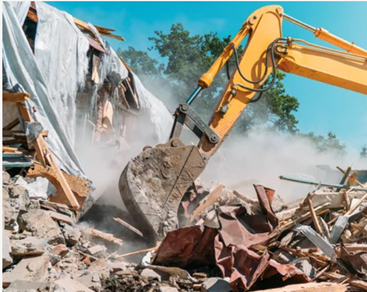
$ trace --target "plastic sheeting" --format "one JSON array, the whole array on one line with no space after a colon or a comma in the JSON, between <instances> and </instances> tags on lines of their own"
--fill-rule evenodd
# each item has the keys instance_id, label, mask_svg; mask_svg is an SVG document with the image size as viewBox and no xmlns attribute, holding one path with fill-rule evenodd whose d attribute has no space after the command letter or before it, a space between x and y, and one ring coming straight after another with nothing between
<instances>
[{"instance_id":1,"label":"plastic sheeting","mask_svg":"<svg viewBox=\"0 0 367 292\"><path fill-rule=\"evenodd\" d=\"M84 87L86 76L88 72L88 61L87 54L89 47L89 43L87 39L76 26L71 16L68 14L41 2L36 2L37 13L38 19L37 34L35 41L35 58L41 72L49 90L50 96L57 110L66 135L69 141L69 144L73 146L75 141L76 113L76 104L75 102L78 90L81 91Z\"/></svg>"},{"instance_id":2,"label":"plastic sheeting","mask_svg":"<svg viewBox=\"0 0 367 292\"><path fill-rule=\"evenodd\" d=\"M133 73L135 85L138 96L140 102L141 108L149 117L153 125L155 125L155 130L158 137L159 143L164 143L168 141L169 136L173 123L173 119L172 115L164 105L164 104L145 88L137 76Z\"/></svg>"},{"instance_id":3,"label":"plastic sheeting","mask_svg":"<svg viewBox=\"0 0 367 292\"><path fill-rule=\"evenodd\" d=\"M3 88L17 92L27 92L31 94L31 98L25 103L36 121L42 124L43 128L49 131L46 141L58 164L63 170L70 174L85 178L84 174L73 149L75 130L75 101L77 92L83 87L88 66L87 53L89 45L88 40L75 25L70 15L41 2L36 2L38 19L37 35L35 41L35 53L34 56L22 29L22 25L27 14L30 2L3 2L3 74ZM140 104L142 114L149 117L160 143L166 142L173 122L172 116L162 102L158 99L145 88L137 76L133 74L134 81ZM102 86L105 79L111 82L116 88L113 98L117 99L117 89L121 82L128 77L128 71L121 61L116 53L102 37L93 25L89 24L90 29L94 32L108 54L102 54L99 70L100 83L95 85L93 97L91 99L91 106L96 105L97 90ZM31 111L34 106L38 110L35 112Z\"/></svg>"},{"instance_id":4,"label":"plastic sheeting","mask_svg":"<svg viewBox=\"0 0 367 292\"><path fill-rule=\"evenodd\" d=\"M19 92L28 92L31 96L25 104L30 111L35 121L40 122L45 129L49 132L48 137L45 139L50 150L53 154L59 166L67 173L85 178L80 165L71 145L65 134L63 126L57 112L57 108L50 97L50 93L48 85L45 81L23 31L20 23L18 19L22 19L24 14L21 9L13 10L13 7L21 7L9 2L3 2L3 73L6 73L6 79L10 88ZM33 112L32 107L36 107L37 111ZM16 10L20 14L17 18Z\"/></svg>"},{"instance_id":5,"label":"plastic sheeting","mask_svg":"<svg viewBox=\"0 0 367 292\"><path fill-rule=\"evenodd\" d=\"M164 104L145 88L137 76L132 71L136 91L138 95L141 108L143 110L143 114L147 114L149 116L150 120L154 126L158 139L158 143L162 143L167 142L173 121L172 116L167 109ZM103 45L104 49L109 53L103 55L100 63L99 74L101 82L105 79L109 80L116 88L122 81L128 77L128 71L119 58L116 53L102 37L95 27L92 24L88 23L89 27ZM94 96L96 96L96 92L102 84L98 84L95 90ZM96 104L94 97L92 100L92 105Z\"/></svg>"}]
</instances>

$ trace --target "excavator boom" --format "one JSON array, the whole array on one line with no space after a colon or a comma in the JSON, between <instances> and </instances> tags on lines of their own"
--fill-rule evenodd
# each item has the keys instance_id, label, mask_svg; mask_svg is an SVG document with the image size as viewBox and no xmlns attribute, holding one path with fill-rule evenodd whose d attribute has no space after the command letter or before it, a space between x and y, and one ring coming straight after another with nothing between
<instances>
[{"instance_id":1,"label":"excavator boom","mask_svg":"<svg viewBox=\"0 0 367 292\"><path fill-rule=\"evenodd\" d=\"M315 28L299 21L285 14L281 6L273 5L259 9L250 15L234 38L226 47L208 71L204 73L198 82L198 86L186 102L177 108L169 141L154 148L147 148L138 156L129 162L121 175L119 185L122 198L129 211L133 213L136 219L136 223L146 236L156 240L164 236L167 232L178 227L177 211L183 195L203 171L208 160L213 155L230 132L236 121L254 97L272 88L276 80L276 69L361 93L367 95L367 51L330 33L322 28ZM212 116L208 125L203 122L190 106L201 91L210 86L214 78L233 55L236 62L236 68L232 74ZM314 35L345 51L336 50L312 44L302 40L282 37L282 23L284 19L311 31ZM184 145L179 138L184 125L188 127L200 140L197 147ZM247 36L247 43L241 57L237 53L237 49Z\"/></svg>"}]
</instances>

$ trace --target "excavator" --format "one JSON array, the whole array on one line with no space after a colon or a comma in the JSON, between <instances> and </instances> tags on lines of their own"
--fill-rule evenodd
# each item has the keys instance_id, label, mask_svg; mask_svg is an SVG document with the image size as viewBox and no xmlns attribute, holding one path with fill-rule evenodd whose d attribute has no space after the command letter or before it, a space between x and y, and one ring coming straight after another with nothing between
<instances>
[{"instance_id":1,"label":"excavator","mask_svg":"<svg viewBox=\"0 0 367 292\"><path fill-rule=\"evenodd\" d=\"M244 23L239 31L206 73L199 79L197 87L185 103L179 105L174 115L174 121L168 142L154 147L145 147L141 154L131 160L122 172L119 182L119 189L125 205L135 220L137 227L148 237L158 240L170 231L178 228L177 212L183 195L204 170L211 156L216 152L228 135L239 117L248 105L274 86L276 79L276 69L364 94L367 94L367 50L334 35L322 28L315 28L286 14L281 6L273 5L260 8L252 13ZM210 86L214 78L227 63L233 54L236 65L222 94L208 124L203 121L190 106L205 88ZM313 33L315 37L325 41L337 48L330 48L310 43L301 39L282 36L282 23L284 19ZM179 138L184 126L191 130L199 139L198 145L185 145ZM247 42L240 58L237 50L247 36Z\"/></svg>"}]
</instances>

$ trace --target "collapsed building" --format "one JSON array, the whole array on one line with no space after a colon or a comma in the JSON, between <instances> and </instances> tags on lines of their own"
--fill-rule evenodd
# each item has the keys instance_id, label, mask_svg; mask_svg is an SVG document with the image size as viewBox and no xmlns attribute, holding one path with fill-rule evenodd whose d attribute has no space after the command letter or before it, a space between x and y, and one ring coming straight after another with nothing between
<instances>
[{"instance_id":1,"label":"collapsed building","mask_svg":"<svg viewBox=\"0 0 367 292\"><path fill-rule=\"evenodd\" d=\"M367 227L366 182L360 172L340 169L337 183L324 183L287 177L280 178L294 182L315 185L315 190L294 202L285 202L271 189L258 184L254 185L256 199L226 188L222 185L204 186L197 182L183 195L176 230L170 231L158 242L150 242L136 226L134 215L126 218L108 217L121 227L121 233L110 233L77 222L89 209L92 216L98 220L111 210L106 207L93 209L100 193L94 190L95 181L88 176L84 165L95 158L97 151L102 150L104 160L112 156L111 164L131 157L129 150L136 141L145 140L152 144L166 142L172 118L162 103L145 88L138 78L110 46L104 37L123 38L113 34L113 30L84 22L41 2L3 2L3 9L3 287L8 291L163 291L167 292L188 291L316 291L367 291ZM121 248L130 238L134 239L133 251L121 253ZM99 168L99 176L105 170ZM141 242L147 243L141 250Z\"/></svg>"},{"instance_id":2,"label":"collapsed building","mask_svg":"<svg viewBox=\"0 0 367 292\"><path fill-rule=\"evenodd\" d=\"M55 202L65 203L80 211L84 211L97 199L93 197L93 182L89 182L79 158L86 152L93 155L91 149L97 149L102 145L111 145L123 151L139 132L137 132L138 115L146 117L145 136L151 135L152 143L164 141L171 117L162 103L144 88L139 79L116 53L102 36L109 36L123 41L123 38L112 34L112 30L94 26L79 20L44 3L26 2L6 2L3 6L3 89L3 151L13 154L4 157L4 165L9 168L14 165L13 158L26 159L21 155L36 156L37 162L28 175L48 177L57 187L57 192L53 198ZM92 201L87 204L83 203L87 199Z\"/></svg>"}]
</instances>

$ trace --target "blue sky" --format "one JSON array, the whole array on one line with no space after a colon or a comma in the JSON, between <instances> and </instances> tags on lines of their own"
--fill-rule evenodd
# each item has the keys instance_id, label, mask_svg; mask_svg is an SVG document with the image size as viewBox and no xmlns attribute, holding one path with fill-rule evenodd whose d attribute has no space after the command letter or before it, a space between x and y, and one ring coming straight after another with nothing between
<instances>
[{"instance_id":1,"label":"blue sky","mask_svg":"<svg viewBox=\"0 0 367 292\"><path fill-rule=\"evenodd\" d=\"M142 50L152 45L147 38L153 36L155 30L168 32L171 24L179 22L183 23L184 27L194 34L199 34L215 31L221 36L234 35L240 28L242 24L253 11L263 6L277 4L284 6L285 13L315 27L322 27L334 34L367 49L367 2L108 2L47 2L48 4L65 11L82 20L96 25L116 29L115 33L124 37L127 41L123 42L111 39L107 39L114 49L120 48L125 49L129 46ZM284 82L288 93L297 97L301 103L296 116L299 121L299 127L302 132L314 132L325 136L328 131L334 132L342 140L347 143L348 148L358 148L367 143L367 96L357 93L293 75L288 74ZM283 36L290 36L304 39L316 44L328 45L324 42L317 39L309 32L284 20L283 29Z\"/></svg>"}]
</instances>

